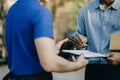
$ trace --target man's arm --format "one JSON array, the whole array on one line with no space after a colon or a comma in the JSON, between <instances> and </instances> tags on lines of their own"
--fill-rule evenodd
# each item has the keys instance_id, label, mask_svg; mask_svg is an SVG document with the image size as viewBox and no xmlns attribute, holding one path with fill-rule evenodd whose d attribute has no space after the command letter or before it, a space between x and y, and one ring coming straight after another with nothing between
<instances>
[{"instance_id":1,"label":"man's arm","mask_svg":"<svg viewBox=\"0 0 120 80\"><path fill-rule=\"evenodd\" d=\"M12 5L17 1L15 0L4 0L4 4L3 5L5 13L6 12L7 12Z\"/></svg>"},{"instance_id":2,"label":"man's arm","mask_svg":"<svg viewBox=\"0 0 120 80\"><path fill-rule=\"evenodd\" d=\"M84 35L86 35L85 22L85 18L84 14L86 9L84 9L84 7L81 9L80 9L77 19L77 26L75 34L76 38L76 42L77 42L79 48L83 48L87 46L87 37Z\"/></svg>"},{"instance_id":3,"label":"man's arm","mask_svg":"<svg viewBox=\"0 0 120 80\"><path fill-rule=\"evenodd\" d=\"M46 37L41 37L43 38L39 38L35 39L35 44L37 49L38 55L40 62L40 63L45 70L49 72L65 72L78 70L82 68L87 65L88 61L89 60L87 60L82 56L79 57L76 62L71 62L61 57L56 54L56 49L55 44L53 39Z\"/></svg>"}]
</instances>

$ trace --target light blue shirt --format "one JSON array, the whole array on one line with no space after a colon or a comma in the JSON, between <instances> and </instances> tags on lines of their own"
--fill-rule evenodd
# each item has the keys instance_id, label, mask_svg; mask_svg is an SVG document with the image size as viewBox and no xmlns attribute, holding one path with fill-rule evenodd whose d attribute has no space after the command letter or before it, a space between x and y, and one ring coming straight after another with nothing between
<instances>
[{"instance_id":1,"label":"light blue shirt","mask_svg":"<svg viewBox=\"0 0 120 80\"><path fill-rule=\"evenodd\" d=\"M99 0L94 0L92 1L91 2L87 4L82 8L81 9L78 15L77 22L77 27L76 34L81 34L87 37L88 41L87 49L94 52L98 52L104 54L112 51L109 50L110 36L113 33L120 33L120 0L115 0L113 4L109 7L107 9L103 10L100 6ZM101 64L106 64L109 62L105 59L101 58L91 58L90 61L90 63Z\"/></svg>"}]
</instances>

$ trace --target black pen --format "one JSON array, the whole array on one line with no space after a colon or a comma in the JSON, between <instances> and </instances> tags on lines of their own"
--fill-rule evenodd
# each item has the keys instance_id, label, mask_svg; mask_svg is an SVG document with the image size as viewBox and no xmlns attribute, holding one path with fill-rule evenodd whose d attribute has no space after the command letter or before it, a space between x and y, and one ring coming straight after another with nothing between
<instances>
[{"instance_id":1,"label":"black pen","mask_svg":"<svg viewBox=\"0 0 120 80\"><path fill-rule=\"evenodd\" d=\"M71 34L66 34L66 36L77 48L78 46L74 35L73 37Z\"/></svg>"}]
</instances>

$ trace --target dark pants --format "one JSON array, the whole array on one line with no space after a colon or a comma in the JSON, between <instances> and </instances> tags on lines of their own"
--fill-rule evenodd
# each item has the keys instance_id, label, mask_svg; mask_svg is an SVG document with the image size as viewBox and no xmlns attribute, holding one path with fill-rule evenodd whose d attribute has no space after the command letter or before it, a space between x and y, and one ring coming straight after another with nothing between
<instances>
[{"instance_id":1,"label":"dark pants","mask_svg":"<svg viewBox=\"0 0 120 80\"><path fill-rule=\"evenodd\" d=\"M107 65L103 64L105 65L101 64L103 65L98 64L100 65L96 64L91 64L87 65L85 73L85 80L120 80L120 64L119 66L109 65Z\"/></svg>"},{"instance_id":2,"label":"dark pants","mask_svg":"<svg viewBox=\"0 0 120 80\"><path fill-rule=\"evenodd\" d=\"M53 80L52 73L44 72L38 74L24 75L19 75L19 76L14 74L10 72L10 73L5 76L3 80Z\"/></svg>"}]
</instances>

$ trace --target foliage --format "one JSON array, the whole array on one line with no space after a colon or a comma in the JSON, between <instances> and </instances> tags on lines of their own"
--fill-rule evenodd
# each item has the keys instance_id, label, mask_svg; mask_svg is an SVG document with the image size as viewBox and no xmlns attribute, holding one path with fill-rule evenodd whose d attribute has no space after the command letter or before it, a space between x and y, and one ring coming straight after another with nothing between
<instances>
[{"instance_id":1,"label":"foliage","mask_svg":"<svg viewBox=\"0 0 120 80\"><path fill-rule=\"evenodd\" d=\"M64 33L69 32L74 32L76 28L76 21L78 12L83 5L90 0L51 0L50 4L49 5L49 9L50 7L52 14L53 12L54 22L55 36L55 38L57 41L62 39L63 37L64 39Z\"/></svg>"}]
</instances>

